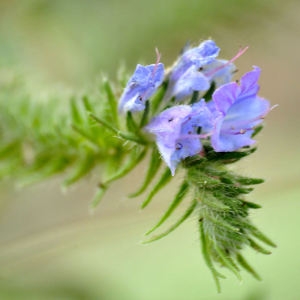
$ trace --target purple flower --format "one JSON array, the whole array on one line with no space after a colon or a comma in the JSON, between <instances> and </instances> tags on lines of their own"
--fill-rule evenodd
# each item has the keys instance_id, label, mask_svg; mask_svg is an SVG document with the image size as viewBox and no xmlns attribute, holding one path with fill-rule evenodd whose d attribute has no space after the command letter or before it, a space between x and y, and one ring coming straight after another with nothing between
<instances>
[{"instance_id":1,"label":"purple flower","mask_svg":"<svg viewBox=\"0 0 300 300\"><path fill-rule=\"evenodd\" d=\"M220 152L228 152L237 150L242 147L251 145L256 142L251 137L254 131L254 127L261 123L264 117L270 111L270 105L268 101L257 96L259 88L257 82L260 75L260 68L254 66L254 70L247 73L241 78L239 86L235 81L222 86L215 91L213 95L213 100L209 105L215 117L215 128L211 138L212 145L215 151Z\"/></svg>"},{"instance_id":2,"label":"purple flower","mask_svg":"<svg viewBox=\"0 0 300 300\"><path fill-rule=\"evenodd\" d=\"M163 80L164 76L164 66L162 63L152 64L153 65L143 66L138 64L134 73L128 82L119 102L119 111L125 112L128 111L140 111L144 109L146 100L150 98L161 84Z\"/></svg>"},{"instance_id":3,"label":"purple flower","mask_svg":"<svg viewBox=\"0 0 300 300\"><path fill-rule=\"evenodd\" d=\"M218 55L220 49L216 46L215 42L211 40L208 40L203 42L197 47L188 50L182 54L178 61L175 65L170 76L169 85L166 95L165 99L170 99L174 96L176 100L180 100L192 95L193 91L204 91L210 88L210 81L208 77L203 74L200 70L206 65L212 63Z\"/></svg>"},{"instance_id":4,"label":"purple flower","mask_svg":"<svg viewBox=\"0 0 300 300\"><path fill-rule=\"evenodd\" d=\"M229 61L225 60L216 60L204 66L203 66L201 71L205 77L209 80L210 84L213 82L215 83L215 87L217 88L223 85L228 83L232 80L232 76L236 69L235 65Z\"/></svg>"},{"instance_id":5,"label":"purple flower","mask_svg":"<svg viewBox=\"0 0 300 300\"><path fill-rule=\"evenodd\" d=\"M202 149L202 145L200 139L201 137L205 137L205 133L209 132L212 128L213 124L212 115L210 111L206 106L205 100L202 100L192 106L184 105L180 105L172 107L164 111L154 118L151 121L145 128L145 130L155 135L158 148L164 160L171 170L172 175L175 175L175 170L180 161L187 157L197 155ZM198 130L201 130L201 135L199 134Z\"/></svg>"},{"instance_id":6,"label":"purple flower","mask_svg":"<svg viewBox=\"0 0 300 300\"><path fill-rule=\"evenodd\" d=\"M193 66L199 68L206 64L212 62L218 55L220 50L217 46L213 40L207 40L203 42L197 47L195 47L184 52L176 64L173 69L170 77L171 81L175 81L179 79L189 68Z\"/></svg>"}]
</instances>

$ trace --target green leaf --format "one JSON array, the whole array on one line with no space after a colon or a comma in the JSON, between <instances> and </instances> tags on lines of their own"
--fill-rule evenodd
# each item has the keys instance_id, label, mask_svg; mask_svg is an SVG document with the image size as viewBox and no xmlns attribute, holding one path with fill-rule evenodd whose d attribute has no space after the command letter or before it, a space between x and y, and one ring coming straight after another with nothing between
<instances>
[{"instance_id":1,"label":"green leaf","mask_svg":"<svg viewBox=\"0 0 300 300\"><path fill-rule=\"evenodd\" d=\"M79 107L80 103L75 100L77 99L72 98L70 102L71 114L73 122L74 123L77 125L79 125L83 123L83 117L79 109Z\"/></svg>"},{"instance_id":2,"label":"green leaf","mask_svg":"<svg viewBox=\"0 0 300 300\"><path fill-rule=\"evenodd\" d=\"M98 206L104 195L108 187L107 186L100 183L98 186L97 190L92 200L91 199L90 208L90 209L92 213L97 206Z\"/></svg>"},{"instance_id":3,"label":"green leaf","mask_svg":"<svg viewBox=\"0 0 300 300\"><path fill-rule=\"evenodd\" d=\"M261 205L251 202L247 201L243 201L243 204L250 208L254 209L258 209L262 207Z\"/></svg>"},{"instance_id":4,"label":"green leaf","mask_svg":"<svg viewBox=\"0 0 300 300\"><path fill-rule=\"evenodd\" d=\"M83 100L83 104L87 112L93 112L93 110L92 106L89 101L89 98L86 96L85 96L81 99Z\"/></svg>"},{"instance_id":5,"label":"green leaf","mask_svg":"<svg viewBox=\"0 0 300 300\"><path fill-rule=\"evenodd\" d=\"M242 278L240 274L239 270L235 263L232 261L231 257L226 255L226 253L218 247L215 247L216 251L222 261L227 268L231 270L240 281L242 280Z\"/></svg>"},{"instance_id":6,"label":"green leaf","mask_svg":"<svg viewBox=\"0 0 300 300\"><path fill-rule=\"evenodd\" d=\"M108 80L105 80L103 84L104 89L108 98L108 103L110 108L110 112L112 120L116 127L119 127L118 115L117 100L114 94L111 86Z\"/></svg>"},{"instance_id":7,"label":"green leaf","mask_svg":"<svg viewBox=\"0 0 300 300\"><path fill-rule=\"evenodd\" d=\"M215 268L211 259L207 242L206 236L204 230L203 223L200 219L199 224L200 237L202 248L201 246L203 256L206 263L208 267L211 271L217 287L217 291L220 293L221 292L221 288L219 278L225 278L225 276L218 272Z\"/></svg>"},{"instance_id":8,"label":"green leaf","mask_svg":"<svg viewBox=\"0 0 300 300\"><path fill-rule=\"evenodd\" d=\"M239 252L236 257L238 262L240 265L242 267L247 271L255 278L260 281L261 279L261 278L257 272L253 269L245 259Z\"/></svg>"},{"instance_id":9,"label":"green leaf","mask_svg":"<svg viewBox=\"0 0 300 300\"><path fill-rule=\"evenodd\" d=\"M139 163L145 156L147 152L147 148L144 148L140 149L136 150L138 151L131 150L131 152L129 158L128 158L126 163L120 168L118 172L112 175L109 179L105 180L105 185L120 178L124 176L128 173L139 164Z\"/></svg>"},{"instance_id":10,"label":"green leaf","mask_svg":"<svg viewBox=\"0 0 300 300\"><path fill-rule=\"evenodd\" d=\"M145 126L148 122L149 113L150 111L150 106L149 101L148 99L145 103L145 108L143 112L142 119L141 117L140 125L139 127L141 128Z\"/></svg>"},{"instance_id":11,"label":"green leaf","mask_svg":"<svg viewBox=\"0 0 300 300\"><path fill-rule=\"evenodd\" d=\"M168 81L164 81L154 96L152 97L151 102L151 114L154 115L156 114L159 107L164 97L165 93L167 89L168 83Z\"/></svg>"},{"instance_id":12,"label":"green leaf","mask_svg":"<svg viewBox=\"0 0 300 300\"><path fill-rule=\"evenodd\" d=\"M139 129L139 128L132 115L132 112L128 111L126 117L126 125L127 129L129 132L133 132L136 133Z\"/></svg>"},{"instance_id":13,"label":"green leaf","mask_svg":"<svg viewBox=\"0 0 300 300\"><path fill-rule=\"evenodd\" d=\"M197 201L195 200L194 200L179 220L169 228L169 229L162 233L154 236L149 239L142 242L144 244L153 242L158 240L166 236L173 231L187 219L192 213L195 209L197 205Z\"/></svg>"},{"instance_id":14,"label":"green leaf","mask_svg":"<svg viewBox=\"0 0 300 300\"><path fill-rule=\"evenodd\" d=\"M252 133L252 138L256 136L263 128L263 125L259 125L261 126L257 126L254 130L253 135Z\"/></svg>"},{"instance_id":15,"label":"green leaf","mask_svg":"<svg viewBox=\"0 0 300 300\"><path fill-rule=\"evenodd\" d=\"M72 174L65 180L63 184L64 186L68 186L76 182L86 175L89 171L95 167L96 163L95 158L92 153L88 155L86 155L86 156L81 162L77 162L78 166L77 166Z\"/></svg>"},{"instance_id":16,"label":"green leaf","mask_svg":"<svg viewBox=\"0 0 300 300\"><path fill-rule=\"evenodd\" d=\"M191 98L190 103L191 104L192 104L198 101L199 97L199 92L198 91L194 91Z\"/></svg>"},{"instance_id":17,"label":"green leaf","mask_svg":"<svg viewBox=\"0 0 300 300\"><path fill-rule=\"evenodd\" d=\"M276 247L276 244L272 241L265 235L254 226L252 225L248 225L248 228L250 228L251 232L252 235L261 241L272 247Z\"/></svg>"},{"instance_id":18,"label":"green leaf","mask_svg":"<svg viewBox=\"0 0 300 300\"><path fill-rule=\"evenodd\" d=\"M165 213L161 218L157 224L145 234L148 235L151 233L165 222L166 220L172 213L176 208L182 201L186 195L189 189L189 185L187 181L184 181L180 187L174 199L169 207Z\"/></svg>"},{"instance_id":19,"label":"green leaf","mask_svg":"<svg viewBox=\"0 0 300 300\"><path fill-rule=\"evenodd\" d=\"M166 168L165 171L158 182L153 188L149 194L148 196L143 203L142 202L141 208L145 208L151 201L158 191L164 187L171 179L172 177L171 172L169 168Z\"/></svg>"},{"instance_id":20,"label":"green leaf","mask_svg":"<svg viewBox=\"0 0 300 300\"><path fill-rule=\"evenodd\" d=\"M264 182L264 179L258 178L252 178L240 176L238 176L235 178L238 183L245 185L253 185L260 184Z\"/></svg>"},{"instance_id":21,"label":"green leaf","mask_svg":"<svg viewBox=\"0 0 300 300\"><path fill-rule=\"evenodd\" d=\"M251 247L258 252L262 253L263 254L267 254L267 255L271 254L271 252L265 249L254 241L253 239L249 238L248 241L249 239L249 243L250 247Z\"/></svg>"},{"instance_id":22,"label":"green leaf","mask_svg":"<svg viewBox=\"0 0 300 300\"><path fill-rule=\"evenodd\" d=\"M89 141L92 146L94 146L94 150L96 145L96 148L100 148L101 147L98 143L96 139L94 138L93 137L90 133L80 128L73 124L71 126L74 131L76 132L88 141Z\"/></svg>"},{"instance_id":23,"label":"green leaf","mask_svg":"<svg viewBox=\"0 0 300 300\"><path fill-rule=\"evenodd\" d=\"M141 144L143 145L147 143L146 141L142 139L142 138L130 133L123 132L110 125L108 122L100 118L99 118L92 114L90 114L90 117L95 120L95 121L109 130L114 133L118 136L125 140L132 141L136 143Z\"/></svg>"},{"instance_id":24,"label":"green leaf","mask_svg":"<svg viewBox=\"0 0 300 300\"><path fill-rule=\"evenodd\" d=\"M147 173L143 183L141 187L135 192L128 196L130 197L134 197L138 196L144 192L153 179L157 173L162 162L162 160L158 152L156 147L153 147L149 165L150 165L147 171Z\"/></svg>"}]
</instances>

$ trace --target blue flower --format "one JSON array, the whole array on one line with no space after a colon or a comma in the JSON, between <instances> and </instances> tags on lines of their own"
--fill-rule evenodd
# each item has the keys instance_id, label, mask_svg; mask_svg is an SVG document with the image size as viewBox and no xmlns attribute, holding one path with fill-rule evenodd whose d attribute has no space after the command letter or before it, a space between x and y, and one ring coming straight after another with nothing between
<instances>
[{"instance_id":1,"label":"blue flower","mask_svg":"<svg viewBox=\"0 0 300 300\"><path fill-rule=\"evenodd\" d=\"M231 82L233 73L236 71L236 67L232 62L225 60L218 59L208 64L203 66L201 71L205 77L209 80L210 84L213 82L215 83L215 88L217 88L221 86L230 82Z\"/></svg>"},{"instance_id":2,"label":"blue flower","mask_svg":"<svg viewBox=\"0 0 300 300\"><path fill-rule=\"evenodd\" d=\"M218 88L213 95L213 100L209 105L215 118L215 128L211 138L212 145L215 151L220 152L228 152L238 150L239 148L252 145L255 141L251 137L254 131L254 127L260 124L265 116L270 111L270 105L268 101L258 96L257 95L259 88L257 82L260 75L260 68L254 66L254 69L243 76L240 81L240 85L235 82L228 83Z\"/></svg>"},{"instance_id":3,"label":"blue flower","mask_svg":"<svg viewBox=\"0 0 300 300\"><path fill-rule=\"evenodd\" d=\"M130 111L139 111L144 110L145 106L145 102L153 95L162 82L164 77L164 66L161 62L147 66L143 66L138 64L134 73L129 80L121 97L119 103L119 111L125 112Z\"/></svg>"},{"instance_id":4,"label":"blue flower","mask_svg":"<svg viewBox=\"0 0 300 300\"><path fill-rule=\"evenodd\" d=\"M186 105L178 105L165 110L153 119L151 121L145 128L145 130L155 135L158 148L164 160L171 170L172 175L175 175L175 170L180 161L186 158L200 153L202 146L200 139L202 137L206 137L206 135L213 127L213 121L211 112L206 106L205 100L202 100L192 106ZM198 134L200 130L202 134Z\"/></svg>"},{"instance_id":5,"label":"blue flower","mask_svg":"<svg viewBox=\"0 0 300 300\"><path fill-rule=\"evenodd\" d=\"M183 99L191 95L195 91L204 91L210 88L210 82L209 78L202 73L201 70L204 66L214 61L218 55L220 49L216 46L215 42L211 40L208 40L203 42L197 47L188 50L182 54L178 61L175 65L170 75L169 84L165 99L170 99L174 96L177 101Z\"/></svg>"},{"instance_id":6,"label":"blue flower","mask_svg":"<svg viewBox=\"0 0 300 300\"><path fill-rule=\"evenodd\" d=\"M195 68L200 68L204 65L209 63L215 60L219 53L220 49L215 43L214 41L210 40L206 40L197 47L192 48L184 52L174 67L171 74L170 79L173 81L177 80L192 66L197 67Z\"/></svg>"}]
</instances>

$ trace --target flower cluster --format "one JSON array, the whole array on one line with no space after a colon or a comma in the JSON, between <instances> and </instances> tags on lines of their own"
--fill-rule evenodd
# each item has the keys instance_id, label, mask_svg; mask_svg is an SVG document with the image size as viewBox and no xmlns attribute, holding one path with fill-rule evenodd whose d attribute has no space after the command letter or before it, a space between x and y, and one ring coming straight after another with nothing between
<instances>
[{"instance_id":1,"label":"flower cluster","mask_svg":"<svg viewBox=\"0 0 300 300\"><path fill-rule=\"evenodd\" d=\"M145 109L145 103L157 90L165 80L168 86L163 100L166 108L152 118L150 122L145 126L144 130L155 135L157 145L162 157L174 175L177 166L184 158L202 154L204 140L210 143L215 152L229 152L238 150L243 147L250 146L255 142L252 138L254 128L260 124L270 109L270 103L257 95L259 88L258 81L260 74L260 68L256 67L251 71L242 76L239 82L232 82L232 77L236 69L233 61L243 53L245 49L241 51L230 61L217 59L220 50L212 39L203 42L197 47L186 50L179 58L168 75L164 76L164 67L162 63L145 66L138 65L133 75L130 79L119 102L119 111L139 111ZM210 97L204 97L212 87L213 91Z\"/></svg>"}]
</instances>

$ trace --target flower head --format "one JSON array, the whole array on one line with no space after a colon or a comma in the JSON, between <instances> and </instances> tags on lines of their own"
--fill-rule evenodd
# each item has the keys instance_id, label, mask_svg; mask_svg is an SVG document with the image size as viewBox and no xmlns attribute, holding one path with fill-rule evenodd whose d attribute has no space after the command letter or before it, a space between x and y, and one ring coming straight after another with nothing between
<instances>
[{"instance_id":1,"label":"flower head","mask_svg":"<svg viewBox=\"0 0 300 300\"><path fill-rule=\"evenodd\" d=\"M163 80L164 76L164 66L161 62L147 66L143 66L138 64L134 73L129 80L121 97L119 103L119 110L124 112L129 111L140 111L144 109L146 100L150 98L154 94L156 90L161 84Z\"/></svg>"},{"instance_id":2,"label":"flower head","mask_svg":"<svg viewBox=\"0 0 300 300\"><path fill-rule=\"evenodd\" d=\"M208 108L207 108L204 100L203 100L191 106L187 105L178 105L165 110L153 119L151 121L145 128L145 130L155 135L158 148L164 160L171 170L173 176L176 168L180 161L188 157L196 155L201 151L202 147L200 139L201 137L205 137L205 132L211 130L213 122L212 121L212 115ZM201 129L201 135L197 132Z\"/></svg>"},{"instance_id":3,"label":"flower head","mask_svg":"<svg viewBox=\"0 0 300 300\"><path fill-rule=\"evenodd\" d=\"M264 117L270 111L270 105L268 101L258 96L257 95L259 88L257 82L260 75L260 68L254 66L254 69L243 76L240 81L240 85L235 82L228 83L218 88L213 95L213 100L210 106L215 118L215 129L211 137L211 143L216 152L225 152L234 151L242 147L251 145L255 142L251 137L254 131L254 127L261 123Z\"/></svg>"}]
</instances>

